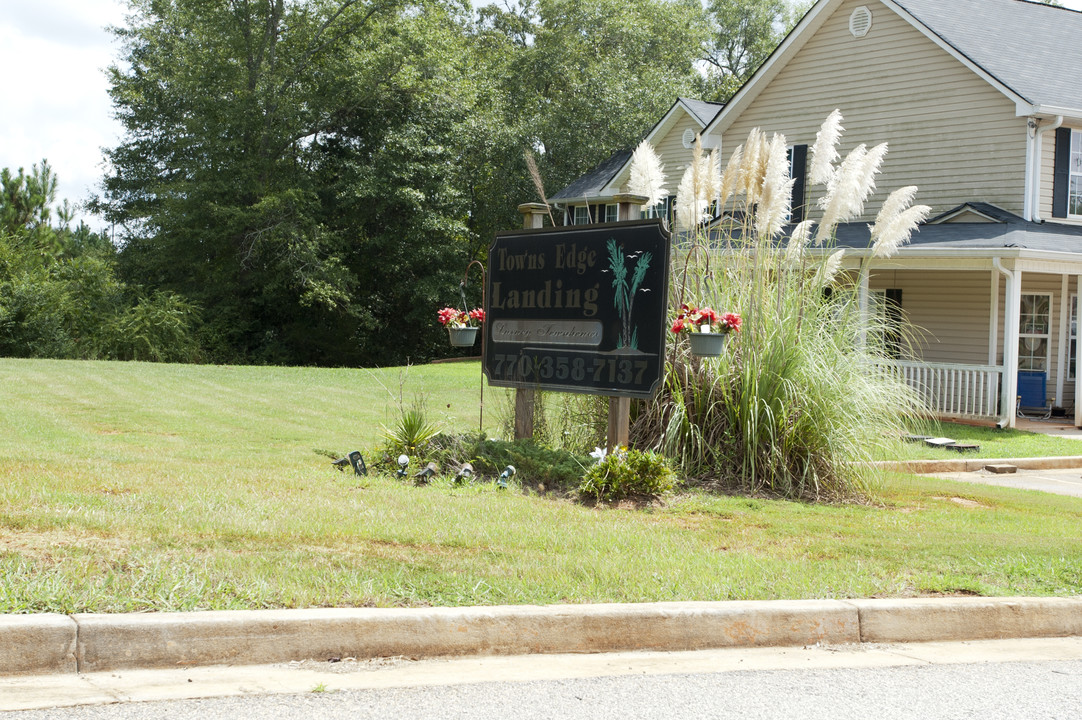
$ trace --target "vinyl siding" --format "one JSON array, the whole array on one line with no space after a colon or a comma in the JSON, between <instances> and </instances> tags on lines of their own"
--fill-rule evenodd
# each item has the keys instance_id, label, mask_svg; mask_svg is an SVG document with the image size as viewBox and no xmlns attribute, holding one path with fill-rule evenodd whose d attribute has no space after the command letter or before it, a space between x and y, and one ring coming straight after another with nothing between
<instances>
[{"instance_id":1,"label":"vinyl siding","mask_svg":"<svg viewBox=\"0 0 1082 720\"><path fill-rule=\"evenodd\" d=\"M681 109L679 112L680 116L669 130L659 138L655 138L654 149L659 156L663 165L666 176L665 186L671 195L675 194L684 170L690 163L692 150L683 147L682 138L684 131L690 128L696 133L702 132L701 126ZM629 165L620 172L611 184L622 191L626 191L629 177Z\"/></svg>"},{"instance_id":2,"label":"vinyl siding","mask_svg":"<svg viewBox=\"0 0 1082 720\"><path fill-rule=\"evenodd\" d=\"M912 340L911 359L933 362L985 365L988 360L990 278L988 273L948 271L891 271L877 274L873 271L869 279L869 289L897 288L902 290L902 309L905 317L915 330Z\"/></svg>"},{"instance_id":3,"label":"vinyl siding","mask_svg":"<svg viewBox=\"0 0 1082 720\"><path fill-rule=\"evenodd\" d=\"M968 201L985 201L1021 215L1024 189L1026 133L1026 119L1015 117L1014 103L882 4L865 0L852 0L842 4L725 131L722 140L723 157L727 157L753 127L785 134L790 142L813 144L820 123L835 107L844 115L843 155L860 142L870 146L888 141L890 150L876 184L880 190L866 203L864 220L873 219L888 191L903 185L918 185L917 202L932 205L934 215ZM853 38L848 31L848 19L853 9L862 3L873 11L873 26L865 38ZM811 200L817 200L823 189L811 188Z\"/></svg>"},{"instance_id":4,"label":"vinyl siding","mask_svg":"<svg viewBox=\"0 0 1082 720\"><path fill-rule=\"evenodd\" d=\"M1055 143L1055 131L1048 131L1042 136L1040 186L1040 197L1039 212L1042 220L1052 220L1053 182ZM1053 221L1074 224L1082 224L1082 220L1073 219L1055 218ZM1074 125L1065 122L1063 127L1071 127L1076 130L1082 131L1082 125Z\"/></svg>"}]
</instances>

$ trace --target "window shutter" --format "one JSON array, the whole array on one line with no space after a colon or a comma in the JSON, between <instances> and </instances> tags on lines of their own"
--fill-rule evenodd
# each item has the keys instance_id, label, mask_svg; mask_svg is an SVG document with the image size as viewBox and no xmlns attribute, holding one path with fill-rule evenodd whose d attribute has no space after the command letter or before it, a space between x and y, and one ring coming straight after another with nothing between
<instances>
[{"instance_id":1,"label":"window shutter","mask_svg":"<svg viewBox=\"0 0 1082 720\"><path fill-rule=\"evenodd\" d=\"M805 191L806 165L808 145L796 145L792 147L791 176L795 181L792 189L790 221L795 224L801 222L805 219Z\"/></svg>"},{"instance_id":2,"label":"window shutter","mask_svg":"<svg viewBox=\"0 0 1082 720\"><path fill-rule=\"evenodd\" d=\"M903 320L902 307L902 288L889 288L885 290L887 328L884 340L886 355L892 359L902 359L902 342L901 329Z\"/></svg>"},{"instance_id":3,"label":"window shutter","mask_svg":"<svg viewBox=\"0 0 1082 720\"><path fill-rule=\"evenodd\" d=\"M1055 137L1055 145L1053 185L1052 217L1067 218L1068 204L1071 139L1071 128L1056 128Z\"/></svg>"}]
</instances>

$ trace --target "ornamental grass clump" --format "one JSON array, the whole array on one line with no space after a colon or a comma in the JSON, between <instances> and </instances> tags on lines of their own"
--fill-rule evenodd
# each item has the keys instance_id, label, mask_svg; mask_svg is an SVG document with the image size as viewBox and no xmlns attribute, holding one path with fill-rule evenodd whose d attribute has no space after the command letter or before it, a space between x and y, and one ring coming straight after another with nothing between
<instances>
[{"instance_id":1,"label":"ornamental grass clump","mask_svg":"<svg viewBox=\"0 0 1082 720\"><path fill-rule=\"evenodd\" d=\"M861 144L838 162L837 144L841 136L841 115L835 111L824 123L810 157L811 183L825 185L819 225L809 220L789 228L791 188L784 136L753 131L723 170L713 165L698 149L679 186L691 199L676 202L677 213L672 308L706 306L741 317L741 328L718 359L695 358L682 338L669 344L664 387L638 414L632 426L632 444L657 450L671 458L685 476L730 492L767 493L802 499L844 499L866 493L874 476L870 461L878 448L903 434L905 423L923 412L916 395L901 381L879 368L878 362L905 343L905 329L887 323L882 314L862 309L856 274L845 266L845 249L834 247L835 228L862 213L887 149L885 144L869 149ZM914 188L905 188L890 196L871 230L873 254L893 255L929 210L924 206L910 207ZM707 225L702 221L711 202L720 210Z\"/></svg>"}]
</instances>

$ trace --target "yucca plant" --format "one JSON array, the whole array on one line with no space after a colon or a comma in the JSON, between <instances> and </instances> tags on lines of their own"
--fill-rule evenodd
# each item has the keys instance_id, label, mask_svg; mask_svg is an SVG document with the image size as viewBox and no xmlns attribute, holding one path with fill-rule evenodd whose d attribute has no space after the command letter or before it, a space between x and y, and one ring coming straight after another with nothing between
<instances>
[{"instance_id":1,"label":"yucca plant","mask_svg":"<svg viewBox=\"0 0 1082 720\"><path fill-rule=\"evenodd\" d=\"M825 122L812 149L811 182L826 185L819 225L804 221L784 235L793 180L789 177L785 137L753 131L722 171L715 152L707 157L698 144L678 190L676 225L679 251L671 307L688 303L741 314L743 330L730 341L724 356L712 361L692 357L684 343L672 342L668 354L665 388L640 412L632 429L634 445L660 450L676 461L687 476L742 492L768 492L796 498L835 499L863 493L872 477L869 461L876 447L901 435L905 422L923 412L916 397L903 382L877 369L887 328L875 327L879 320L860 309L854 279L841 273L845 251L832 246L837 225L861 214L887 148L859 146L836 165L842 118L836 110ZM904 188L888 197L871 233L875 255L892 255L929 211L925 206L908 207L916 188ZM708 228L705 224L710 206L721 210Z\"/></svg>"}]
</instances>

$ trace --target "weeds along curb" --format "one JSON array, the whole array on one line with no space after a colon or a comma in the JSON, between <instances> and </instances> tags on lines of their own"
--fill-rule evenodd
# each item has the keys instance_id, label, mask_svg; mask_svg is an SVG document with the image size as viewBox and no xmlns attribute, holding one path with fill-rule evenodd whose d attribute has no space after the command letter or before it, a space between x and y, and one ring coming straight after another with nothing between
<instances>
[{"instance_id":1,"label":"weeds along curb","mask_svg":"<svg viewBox=\"0 0 1082 720\"><path fill-rule=\"evenodd\" d=\"M933 599L817 600L749 602L688 602L633 604L394 609L327 609L134 614L104 614L0 616L0 675L63 673L211 665L247 665L340 657L507 655L551 653L596 653L641 650L663 651L872 642L912 642L1067 636L1082 636L1082 598L937 598Z\"/></svg>"},{"instance_id":2,"label":"weeds along curb","mask_svg":"<svg viewBox=\"0 0 1082 720\"><path fill-rule=\"evenodd\" d=\"M889 471L922 474L945 472L969 472L978 471L990 464L1009 464L1021 469L1059 469L1082 468L1082 456L1055 456L1051 457L1015 458L996 459L990 458L965 458L934 460L878 461L871 464L881 469Z\"/></svg>"}]
</instances>

